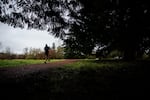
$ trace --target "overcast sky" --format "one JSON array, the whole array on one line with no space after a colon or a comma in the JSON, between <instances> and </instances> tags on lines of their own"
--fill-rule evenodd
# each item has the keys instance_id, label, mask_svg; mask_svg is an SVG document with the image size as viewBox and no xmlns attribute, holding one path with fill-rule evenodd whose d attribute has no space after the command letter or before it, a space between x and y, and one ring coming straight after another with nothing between
<instances>
[{"instance_id":1,"label":"overcast sky","mask_svg":"<svg viewBox=\"0 0 150 100\"><path fill-rule=\"evenodd\" d=\"M56 47L61 45L62 43L63 42L59 39L57 38L53 38L55 37L49 34L47 33L49 32L44 31L40 31L33 29L29 30L25 29L15 28L12 27L7 25L7 24L0 23L0 44L1 42L2 46L0 46L0 52L6 51L4 50L8 47L10 47L11 51L11 52L16 53L22 53L24 48L28 47L28 48L32 47L33 48L41 48L43 51L43 49L45 45L46 44L47 44L51 47L53 42L54 44L55 42Z\"/></svg>"}]
</instances>

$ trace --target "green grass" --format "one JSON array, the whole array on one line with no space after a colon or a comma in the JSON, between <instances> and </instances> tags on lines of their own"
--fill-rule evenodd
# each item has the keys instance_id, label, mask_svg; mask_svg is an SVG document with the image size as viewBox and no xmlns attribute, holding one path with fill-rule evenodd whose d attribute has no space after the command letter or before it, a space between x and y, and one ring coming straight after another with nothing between
<instances>
[{"instance_id":1,"label":"green grass","mask_svg":"<svg viewBox=\"0 0 150 100\"><path fill-rule=\"evenodd\" d=\"M138 98L144 99L146 96L146 91L150 88L148 80L150 75L148 70L150 70L149 65L150 67L150 62L146 61L138 61L130 62L116 61L112 60L106 61L85 60L80 61L72 64L66 65L62 68L56 69L55 70L51 75L49 82L52 83L54 82L54 84L50 84L53 88L50 91L55 94L59 93L63 94L62 98L67 98L75 100L75 99L82 98L90 100L125 100L130 99L134 100ZM69 92L69 97L68 95Z\"/></svg>"},{"instance_id":2,"label":"green grass","mask_svg":"<svg viewBox=\"0 0 150 100\"><path fill-rule=\"evenodd\" d=\"M149 99L149 95L147 91L149 91L150 87L149 77L150 75L149 70L150 72L150 62L146 61L125 62L121 61L112 61L114 60L106 61L83 60L82 61L76 62L72 64L65 65L64 67L50 69L46 71L42 72L33 73L22 77L19 77L16 79L5 78L0 75L0 82L2 79L4 80L0 86L2 92L3 91L5 90L4 94L13 94L14 98L13 99L17 98L19 100L20 98L16 95L20 95L22 97L21 99L30 100L81 100L79 99L88 100L135 100L139 99L142 100L146 100L147 96ZM9 96L8 99L10 99ZM15 90L16 92L13 91Z\"/></svg>"},{"instance_id":3,"label":"green grass","mask_svg":"<svg viewBox=\"0 0 150 100\"><path fill-rule=\"evenodd\" d=\"M0 60L0 68L5 67L17 67L18 66L19 67L20 66L34 64L40 64L44 63L45 60L40 60L26 59L14 59L10 60ZM50 60L50 62L54 62L64 60L62 59L54 59Z\"/></svg>"},{"instance_id":4,"label":"green grass","mask_svg":"<svg viewBox=\"0 0 150 100\"><path fill-rule=\"evenodd\" d=\"M136 62L127 62L119 61L115 60L117 61L112 60L106 61L108 60L104 61L106 60L102 61L88 60L81 60L81 61L71 64L65 65L65 68L76 69L96 69L103 68L101 69L108 68L114 68L115 69L120 68L126 66L134 66L138 63Z\"/></svg>"}]
</instances>

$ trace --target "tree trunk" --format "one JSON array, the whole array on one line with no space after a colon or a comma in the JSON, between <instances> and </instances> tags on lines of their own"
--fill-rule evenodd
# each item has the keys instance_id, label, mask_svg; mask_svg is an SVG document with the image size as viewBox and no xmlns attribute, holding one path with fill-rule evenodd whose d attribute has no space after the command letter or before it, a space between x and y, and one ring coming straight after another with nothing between
<instances>
[{"instance_id":1,"label":"tree trunk","mask_svg":"<svg viewBox=\"0 0 150 100\"><path fill-rule=\"evenodd\" d=\"M125 49L123 57L123 60L128 61L132 61L136 59L136 49L134 47L133 49L134 45L131 49L131 47L126 49Z\"/></svg>"}]
</instances>

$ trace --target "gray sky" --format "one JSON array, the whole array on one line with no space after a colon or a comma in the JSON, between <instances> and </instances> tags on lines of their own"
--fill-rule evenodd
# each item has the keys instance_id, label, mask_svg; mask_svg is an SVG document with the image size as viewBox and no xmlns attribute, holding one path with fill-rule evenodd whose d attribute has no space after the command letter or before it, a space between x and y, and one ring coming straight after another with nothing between
<instances>
[{"instance_id":1,"label":"gray sky","mask_svg":"<svg viewBox=\"0 0 150 100\"><path fill-rule=\"evenodd\" d=\"M12 27L7 25L7 24L0 23L0 41L2 44L2 46L0 46L0 52L6 51L4 50L8 47L10 47L11 51L11 52L16 53L22 53L24 48L28 47L28 48L32 47L33 48L41 48L43 51L43 49L45 45L46 44L47 44L51 47L53 42L55 43L56 47L61 45L62 43L63 42L59 39L57 38L53 38L55 37L49 34L47 33L49 32L44 31L40 31L33 29L29 30L25 29L15 28Z\"/></svg>"}]
</instances>

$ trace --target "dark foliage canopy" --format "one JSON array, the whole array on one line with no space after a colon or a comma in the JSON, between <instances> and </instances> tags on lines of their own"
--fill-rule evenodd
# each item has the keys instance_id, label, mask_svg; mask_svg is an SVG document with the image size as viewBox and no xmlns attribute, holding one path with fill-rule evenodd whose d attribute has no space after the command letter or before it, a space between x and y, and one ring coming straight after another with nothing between
<instances>
[{"instance_id":1,"label":"dark foliage canopy","mask_svg":"<svg viewBox=\"0 0 150 100\"><path fill-rule=\"evenodd\" d=\"M87 54L91 53L91 52L94 47L99 47L101 51L101 47L105 47L105 50L110 51L114 49L117 49L123 52L123 58L127 60L131 60L138 56L140 57L145 51L149 51L150 47L150 3L146 0L91 0L93 1L87 0L0 0L0 21L8 24L15 27L20 27L22 28L27 27L28 29L33 28L41 30L46 30L48 31L57 37L59 37L64 40L65 45L71 49L83 54Z\"/></svg>"},{"instance_id":2,"label":"dark foliage canopy","mask_svg":"<svg viewBox=\"0 0 150 100\"><path fill-rule=\"evenodd\" d=\"M126 60L132 60L136 58L134 57L141 57L142 55L145 51L149 51L150 45L150 4L148 1L144 0L94 0L90 1L84 0L79 0L83 7L80 11L81 15L81 17L76 16L72 16L76 18L74 19L78 19L73 25L73 29L76 28L76 29L72 31L74 36L75 36L77 41L75 42L80 42L80 44L84 45L89 42L93 47L97 46L101 48L102 47L106 47L103 49L109 52L113 50L113 49L117 49L123 52L123 58ZM91 38L86 41L85 37L89 37ZM79 41L82 37L83 41L81 42ZM87 35L82 35L85 33ZM78 33L82 33L83 34L78 34Z\"/></svg>"},{"instance_id":3,"label":"dark foliage canopy","mask_svg":"<svg viewBox=\"0 0 150 100\"><path fill-rule=\"evenodd\" d=\"M66 32L64 32L68 29L69 25L67 24L73 22L73 19L70 19L69 16L69 15L71 11L75 12L76 6L78 4L73 3L73 0L1 0L0 3L0 22L6 23L10 25L15 27L26 28L30 29L32 28L40 30L46 30L51 33L57 37L63 38L64 37Z\"/></svg>"}]
</instances>

